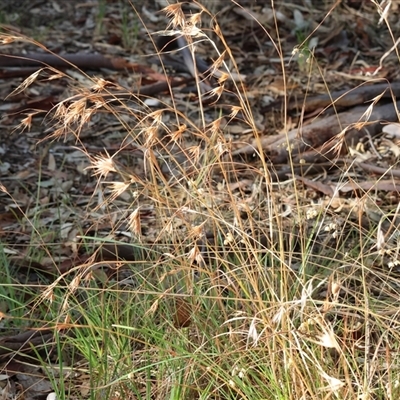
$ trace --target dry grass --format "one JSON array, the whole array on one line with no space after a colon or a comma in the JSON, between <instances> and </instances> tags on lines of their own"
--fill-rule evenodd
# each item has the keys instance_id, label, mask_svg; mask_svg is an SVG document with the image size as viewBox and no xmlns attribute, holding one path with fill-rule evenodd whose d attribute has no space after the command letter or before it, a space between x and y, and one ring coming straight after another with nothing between
<instances>
[{"instance_id":1,"label":"dry grass","mask_svg":"<svg viewBox=\"0 0 400 400\"><path fill-rule=\"evenodd\" d=\"M337 199L312 200L306 189L292 180L275 184L270 174L271 167L261 148L254 150L260 160L256 168L232 156L232 138L227 121L239 118L250 136L257 138L260 134L235 56L224 37L218 18L218 3L211 1L198 4L198 14L185 15L179 5L170 5L164 10L170 19L169 32L184 36L194 56L196 42L204 43L214 52L215 70L219 71L219 86L213 95L231 103L219 108L175 99L158 100L156 108L132 93L132 102L127 102L114 94L127 89L113 82L85 75L85 86L71 79L70 96L56 106L49 115L54 127L47 139L58 140L73 136L91 164L88 170L99 187L86 210L92 221L94 211L104 220L108 217L114 229L108 237L89 237L83 230L79 240L89 247L107 241L118 241L117 231L124 230L134 243L147 250L147 258L127 263L134 287L123 287L117 282L102 285L96 262L91 259L60 276L36 298L35 312L44 307L36 318L59 330L67 325L73 334L58 337L57 352L61 361L69 353L68 368L89 372L92 398L221 399L356 399L397 399L400 391L398 385L399 364L398 277L388 269L388 260L397 259L397 242L384 237L383 222L364 227L360 219L369 211L379 209L372 194L337 204L344 209L341 213L334 211ZM87 149L82 134L99 115L119 124L125 131L118 150L94 153ZM278 38L279 11L272 7L274 33L259 24L281 58L283 92L289 93L284 51ZM208 77L197 75L195 82L199 98L204 97ZM54 384L61 392L71 381L53 376ZM57 71L46 71L54 78L71 78ZM38 78L35 73L18 90L23 90ZM283 110L282 127L287 130L287 112ZM31 122L27 117L20 127L28 130ZM2 35L3 42L15 39L12 35ZM211 21L211 28L205 23L200 27L199 20ZM310 79L315 70L305 67ZM326 18L336 11L327 7Z\"/></svg>"}]
</instances>

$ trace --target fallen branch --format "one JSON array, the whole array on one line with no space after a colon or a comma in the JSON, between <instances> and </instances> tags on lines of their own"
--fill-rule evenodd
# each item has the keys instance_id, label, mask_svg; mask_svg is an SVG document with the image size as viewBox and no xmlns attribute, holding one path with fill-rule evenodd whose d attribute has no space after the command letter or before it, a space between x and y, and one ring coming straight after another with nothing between
<instances>
[{"instance_id":1,"label":"fallen branch","mask_svg":"<svg viewBox=\"0 0 400 400\"><path fill-rule=\"evenodd\" d=\"M25 55L8 55L4 54L0 55L0 68L9 67L37 67L50 66L56 68L61 68L76 67L82 69L87 69L98 70L103 68L115 70L132 70L136 72L151 73L156 72L147 66L132 63L120 57L118 58L109 58L99 54L89 54L85 53L69 54L60 54L62 55L43 53L29 53Z\"/></svg>"},{"instance_id":2,"label":"fallen branch","mask_svg":"<svg viewBox=\"0 0 400 400\"><path fill-rule=\"evenodd\" d=\"M334 105L336 107L344 108L356 106L370 101L376 97L382 95L382 98L387 99L400 96L400 82L396 82L391 84L387 83L371 85L364 85L348 90L335 91L329 94L316 96L307 98L302 102L295 100L289 102L287 108L289 110L301 109L304 113L309 113L316 110L320 110ZM266 109L262 110L265 112L273 108L282 108L281 102L280 102L269 105Z\"/></svg>"},{"instance_id":3,"label":"fallen branch","mask_svg":"<svg viewBox=\"0 0 400 400\"><path fill-rule=\"evenodd\" d=\"M363 169L365 171L382 176L388 175L389 176L393 177L400 178L400 170L391 168L392 167L385 168L361 162L356 162L356 165Z\"/></svg>"},{"instance_id":4,"label":"fallen branch","mask_svg":"<svg viewBox=\"0 0 400 400\"><path fill-rule=\"evenodd\" d=\"M304 161L314 162L334 158L338 154L337 150L344 147L345 142L354 141L358 141L361 137L365 135L366 129L372 137L381 131L381 125L382 121L389 122L399 121L396 110L400 107L400 102L397 102L395 107L392 103L383 105L375 105L367 120L362 121L365 115L367 110L365 106L357 107L350 111L327 117L322 115L314 122L309 125L291 130L286 134L276 135L273 137L267 137L255 139L248 145L234 151L233 155L260 153L264 152L265 154L272 163L281 164L286 163L289 158L289 148L291 155L292 161L297 162Z\"/></svg>"}]
</instances>

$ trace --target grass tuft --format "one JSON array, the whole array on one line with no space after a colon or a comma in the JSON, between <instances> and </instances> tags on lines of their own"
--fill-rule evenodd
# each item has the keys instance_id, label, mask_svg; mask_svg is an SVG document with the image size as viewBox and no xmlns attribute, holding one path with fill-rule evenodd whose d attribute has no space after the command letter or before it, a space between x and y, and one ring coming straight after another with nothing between
<instances>
[{"instance_id":1,"label":"grass tuft","mask_svg":"<svg viewBox=\"0 0 400 400\"><path fill-rule=\"evenodd\" d=\"M194 69L195 102L184 96L159 99L154 103L132 91L128 97L118 95L128 89L114 81L79 72L79 80L71 73L43 68L23 81L11 95L23 93L45 73L68 84L68 95L47 114L52 125L45 139L78 148L85 161L80 165L81 178L95 183L81 206L82 194L61 189L46 192L46 205L38 201L22 213L21 224L31 226L30 257L47 266L50 258L53 271L17 264L21 270L33 269L37 285L16 280L6 243L0 249L1 276L0 311L7 327L52 331L52 340L25 357L38 359L59 398L190 399L310 399L399 398L398 381L398 276L394 272L398 251L397 234L388 235L398 213L385 219L372 192L348 199L316 197L295 179L274 183L273 169L263 151L252 99L216 11L207 9L207 2L192 2L197 11L187 15L181 3L168 5L163 11L168 19L163 34L184 37L192 64L201 45L207 47L215 62L203 75ZM257 164L235 157L233 150L234 129L239 125L244 134L256 139ZM253 20L267 35L280 58L284 95L289 92L279 27L281 14L271 4L276 32ZM58 220L67 212L76 227L73 235L66 224L57 232L39 225L50 204L56 204ZM308 60L298 58L298 69L306 79L321 71L308 65L313 56L307 31L294 31ZM131 46L132 34L128 9L122 18L125 46ZM106 21L106 2L100 2L96 31L100 36ZM59 261L56 250L64 245L76 250L73 259ZM21 39L48 52L44 46L25 38L2 34L2 44ZM16 129L29 132L34 114L29 114ZM96 136L107 144L95 152L91 136ZM110 246L119 249L121 257L109 258ZM16 193L2 192L15 201L15 210L20 209ZM344 170L339 179L344 183L353 178ZM287 113L284 109L282 125L287 133ZM36 186L46 191L44 176ZM243 11L247 8L234 2L230 5ZM295 168L287 142L291 169Z\"/></svg>"}]
</instances>

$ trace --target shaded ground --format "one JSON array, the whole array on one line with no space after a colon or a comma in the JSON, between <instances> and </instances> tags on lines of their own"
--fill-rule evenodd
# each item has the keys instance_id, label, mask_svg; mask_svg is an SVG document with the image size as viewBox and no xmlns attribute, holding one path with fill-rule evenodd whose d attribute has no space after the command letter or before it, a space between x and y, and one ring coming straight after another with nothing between
<instances>
[{"instance_id":1,"label":"shaded ground","mask_svg":"<svg viewBox=\"0 0 400 400\"><path fill-rule=\"evenodd\" d=\"M299 99L298 108L302 105L304 93L325 93L329 90L354 88L361 81L369 81L369 75L377 69L381 56L390 50L389 34L384 24L377 26L378 17L372 4L365 2L358 8L350 8L351 2L335 9L322 25L317 25L330 9L324 6L311 9L301 2L297 4L277 4L281 22L282 49L287 77L286 90L281 73L281 62L267 34L245 14L226 6L220 14L220 23L224 29L224 35L241 73L247 76L246 90L256 126L261 135L279 134L284 124L281 106L272 111L268 104L286 91L292 99ZM33 110L44 109L46 113L58 101L67 98L74 83L71 78L89 84L85 77L71 69L63 79L49 82L42 78L22 93L7 97L22 82L24 78L6 79L1 88L1 96L8 99L3 105L2 135L3 175L10 182L5 186L24 211L39 199L40 203L53 201L67 192L71 201L82 206L94 201L86 195L93 193L96 184L90 176L88 159L84 154L69 146L76 141L72 135L65 137L66 141L50 144L40 141L53 132L51 115L43 122L44 112L32 118L30 131L22 135L8 136L11 131L19 132L20 113L27 116ZM167 23L155 3L136 4L146 28L142 24L133 10L121 3L100 2L98 6L79 2L56 3L34 2L20 7L3 5L3 18L14 28L44 44L49 49L57 53L98 52L109 57L122 56L131 61L146 65L156 61L154 47L147 34L163 30ZM83 145L91 155L97 154L106 149L111 153L119 149L125 135L125 126L110 115L96 115L79 135ZM239 103L231 95L224 99L229 105L207 106L205 116L209 123L220 113L225 116L221 121L227 140L233 140L233 149L252 139L251 129L240 114L233 120L229 119L230 105ZM175 91L177 105L195 125L197 117L196 99L191 95L190 87ZM140 74L119 71L95 72L89 75L102 76L108 80L129 89L135 87L140 79ZM248 4L275 42L277 36L273 29L273 20L269 8ZM390 52L377 76L395 82L398 68L390 68L396 60L395 52ZM31 44L14 42L3 46L2 52L8 54L38 50ZM44 176L48 175L47 188L42 182L42 192L36 197L38 160L39 153ZM392 144L385 142L376 144L391 159L379 161L383 167L394 164ZM197 52L210 63L211 45L203 42ZM296 127L299 108L293 110L286 121L286 128ZM315 59L311 58L307 46L313 39L318 45L314 53ZM375 157L366 139L362 150ZM197 143L186 138L186 148ZM394 20L391 26L395 38L397 25ZM3 193L4 204L9 204L8 195ZM295 47L301 49L293 57L292 52ZM21 189L21 178L25 183L25 189ZM314 36L307 36L318 27ZM170 100L164 97L163 101L170 105ZM219 7L214 1L211 7Z\"/></svg>"}]
</instances>

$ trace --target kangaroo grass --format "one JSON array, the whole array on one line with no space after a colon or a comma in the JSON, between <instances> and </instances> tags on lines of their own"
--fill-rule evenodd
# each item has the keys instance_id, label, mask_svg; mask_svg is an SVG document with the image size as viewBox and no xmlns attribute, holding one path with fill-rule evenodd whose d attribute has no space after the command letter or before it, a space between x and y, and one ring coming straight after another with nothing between
<instances>
[{"instance_id":1,"label":"kangaroo grass","mask_svg":"<svg viewBox=\"0 0 400 400\"><path fill-rule=\"evenodd\" d=\"M52 73L69 87L69 96L54 106L47 119L52 125L45 140L65 140L69 153L64 159L66 166L74 156L80 164L70 190L47 192L59 209L54 225L41 226L45 212L42 174L37 186L37 213L25 217L31 224L31 242L46 248L45 255L37 253L32 257L39 261L51 259L54 274L50 282L35 274L38 284L17 282L9 268L5 242L0 253L1 273L0 299L1 315L7 315L3 327L47 328L53 339L25 357L38 359L58 398L193 399L313 399L398 398L399 351L398 290L399 278L396 271L397 235L389 235L391 224L364 219L365 215L385 215L375 194L358 192L352 198L324 197L294 179L274 183L270 175L271 167L260 146L254 152L258 161L234 158L232 148L238 126L241 134L260 138L254 106L234 49L224 34L224 18L231 18L224 8L219 16L216 1L169 4L163 11L169 20L158 34L181 38L190 57L183 58L195 80L196 93L190 95L172 90L174 96L155 99L133 96L119 98L112 89L128 91L121 84L80 72L78 81L71 72ZM247 13L259 32L264 32L279 56L285 96L289 91L280 26L282 15L271 2L272 26L268 28ZM193 62L203 45L214 61L208 72L198 73ZM96 20L99 35L105 28L107 2L101 2ZM125 46L138 38L131 38L127 9L122 16ZM37 81L38 73L24 81L18 90L22 91ZM340 184L357 178L348 171L337 178ZM60 257L51 248L46 236L51 235ZM233 1L230 5L245 14L246 8ZM68 226L63 219L68 211L73 223ZM162 60L162 51L155 46L153 54ZM301 74L308 71L312 80L312 70L300 65ZM287 125L287 113L284 109L282 127ZM201 101L211 93L213 103ZM28 119L19 128L30 128ZM334 6L327 13L336 13Z\"/></svg>"}]
</instances>

